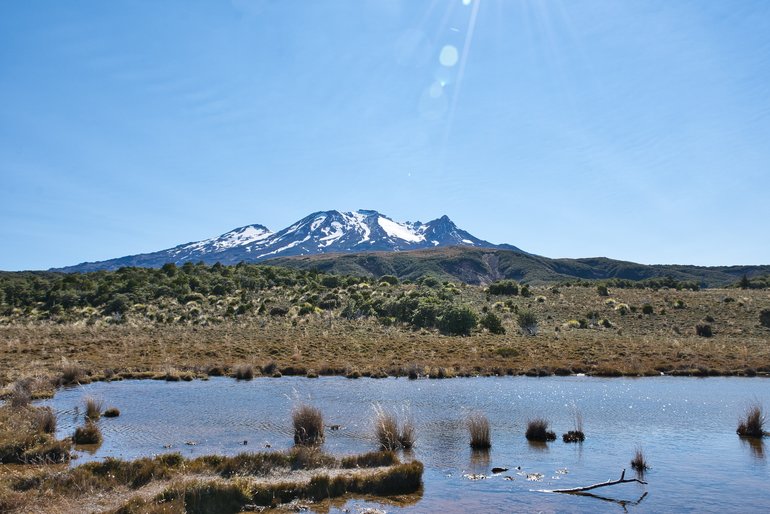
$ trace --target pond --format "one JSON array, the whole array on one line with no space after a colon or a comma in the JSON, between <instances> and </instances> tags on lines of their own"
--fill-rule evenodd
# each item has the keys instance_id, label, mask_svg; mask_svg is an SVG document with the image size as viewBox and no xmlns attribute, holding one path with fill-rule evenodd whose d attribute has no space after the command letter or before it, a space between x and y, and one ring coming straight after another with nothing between
<instances>
[{"instance_id":1,"label":"pond","mask_svg":"<svg viewBox=\"0 0 770 514\"><path fill-rule=\"evenodd\" d=\"M57 412L59 437L69 436L82 421L84 397L93 396L122 411L119 418L99 420L105 441L96 451L81 451L75 464L111 456L125 459L177 451L188 457L213 453L228 454L289 448L292 444L291 409L301 401L321 408L327 425L340 425L340 430L327 430L324 450L337 455L376 450L372 432L375 404L413 419L418 436L411 456L425 463L423 495L404 505L385 505L387 511L436 512L494 512L498 511L579 512L611 511L662 512L721 512L725 510L764 511L770 503L770 476L766 443L745 441L734 434L739 418L752 401L770 404L770 380L758 378L717 377L704 379L665 377L631 379L575 377L519 377L461 378L447 380L367 379L283 377L279 379L261 378L246 382L225 378L188 382L136 381L102 382L60 390L53 399L43 402ZM641 447L651 467L644 477L649 485L623 484L595 490L603 498L542 493L537 490L583 486L618 478L625 467L629 478L635 475L628 465L637 447ZM486 454L470 450L465 419L473 412L484 412L492 426L492 449ZM560 439L546 444L530 444L524 437L527 421L535 417L547 417ZM564 444L559 436L572 428L575 408L582 414L586 439L582 444ZM378 505L375 501L353 500L331 507L332 512ZM510 468L494 476L491 467ZM473 474L487 476L476 481L468 477Z\"/></svg>"}]
</instances>

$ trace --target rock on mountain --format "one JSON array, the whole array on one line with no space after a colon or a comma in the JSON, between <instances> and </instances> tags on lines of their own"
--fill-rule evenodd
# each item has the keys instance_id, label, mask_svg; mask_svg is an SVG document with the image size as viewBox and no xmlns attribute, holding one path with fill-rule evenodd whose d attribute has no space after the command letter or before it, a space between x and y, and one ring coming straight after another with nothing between
<instances>
[{"instance_id":1,"label":"rock on mountain","mask_svg":"<svg viewBox=\"0 0 770 514\"><path fill-rule=\"evenodd\" d=\"M415 222L397 222L384 215L372 210L360 210L346 213L332 210L314 213L277 232L272 232L264 226L255 224L238 228L214 238L185 244L161 251L118 258L105 261L84 263L55 270L69 272L84 272L116 269L124 266L159 267L168 262L179 264L190 262L233 264L240 262L257 262L277 257L334 253L350 253L380 251L400 251L453 246L505 249L522 252L512 245L496 245L478 238L458 228L446 215L427 223Z\"/></svg>"}]
</instances>

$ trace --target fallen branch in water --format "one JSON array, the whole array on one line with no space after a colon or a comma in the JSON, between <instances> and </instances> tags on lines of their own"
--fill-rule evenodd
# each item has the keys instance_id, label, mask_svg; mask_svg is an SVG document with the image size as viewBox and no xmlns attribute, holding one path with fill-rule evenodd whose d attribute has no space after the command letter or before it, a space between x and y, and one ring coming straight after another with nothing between
<instances>
[{"instance_id":1,"label":"fallen branch in water","mask_svg":"<svg viewBox=\"0 0 770 514\"><path fill-rule=\"evenodd\" d=\"M620 479L616 480L610 480L600 483L587 486L567 489L546 490L542 490L539 492L558 493L578 493L594 489L623 483L636 482L647 485L647 482L637 478L629 479L625 479L625 469L623 469Z\"/></svg>"}]
</instances>

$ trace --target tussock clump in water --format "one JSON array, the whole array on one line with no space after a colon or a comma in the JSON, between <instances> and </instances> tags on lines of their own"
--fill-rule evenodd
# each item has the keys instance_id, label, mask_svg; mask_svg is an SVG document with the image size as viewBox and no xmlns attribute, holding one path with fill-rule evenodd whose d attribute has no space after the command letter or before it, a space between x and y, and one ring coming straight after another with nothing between
<instances>
[{"instance_id":1,"label":"tussock clump in water","mask_svg":"<svg viewBox=\"0 0 770 514\"><path fill-rule=\"evenodd\" d=\"M317 408L307 405L300 405L293 410L292 414L292 418L294 429L294 443L306 445L311 444L318 444L322 442L324 438L324 432L323 417L321 411Z\"/></svg>"},{"instance_id":2,"label":"tussock clump in water","mask_svg":"<svg viewBox=\"0 0 770 514\"><path fill-rule=\"evenodd\" d=\"M552 441L556 439L556 435L553 431L549 431L549 422L543 418L536 418L528 422L527 429L525 435L528 441L538 441L543 442L548 441Z\"/></svg>"},{"instance_id":3,"label":"tussock clump in water","mask_svg":"<svg viewBox=\"0 0 770 514\"><path fill-rule=\"evenodd\" d=\"M470 416L467 421L467 425L470 436L470 446L474 449L487 449L491 447L491 433L489 421L484 414L477 413Z\"/></svg>"},{"instance_id":4,"label":"tussock clump in water","mask_svg":"<svg viewBox=\"0 0 770 514\"><path fill-rule=\"evenodd\" d=\"M568 431L567 433L563 434L562 438L565 443L572 443L583 442L585 439L585 435L583 431L583 420L581 412L575 409L573 413L574 419L574 425L573 430Z\"/></svg>"},{"instance_id":5,"label":"tussock clump in water","mask_svg":"<svg viewBox=\"0 0 770 514\"><path fill-rule=\"evenodd\" d=\"M375 436L382 450L391 451L399 449L409 449L413 447L416 436L415 425L408 419L403 422L400 427L397 417L394 413L385 411L382 407L378 406L375 409L375 415L374 428Z\"/></svg>"},{"instance_id":6,"label":"tussock clump in water","mask_svg":"<svg viewBox=\"0 0 770 514\"><path fill-rule=\"evenodd\" d=\"M762 437L767 434L764 431L765 418L761 406L756 404L749 407L744 417L740 422L736 432L739 435L745 437Z\"/></svg>"},{"instance_id":7,"label":"tussock clump in water","mask_svg":"<svg viewBox=\"0 0 770 514\"><path fill-rule=\"evenodd\" d=\"M77 427L73 435L73 442L76 444L99 444L102 440L102 435L98 427L95 422L88 420L86 424L80 427Z\"/></svg>"},{"instance_id":8,"label":"tussock clump in water","mask_svg":"<svg viewBox=\"0 0 770 514\"><path fill-rule=\"evenodd\" d=\"M111 418L120 416L120 411L118 408L114 407L109 407L103 414L103 416L107 418Z\"/></svg>"},{"instance_id":9,"label":"tussock clump in water","mask_svg":"<svg viewBox=\"0 0 770 514\"><path fill-rule=\"evenodd\" d=\"M638 447L635 451L634 456L630 463L632 468L638 472L643 474L647 470L649 469L649 465L644 455L642 448Z\"/></svg>"},{"instance_id":10,"label":"tussock clump in water","mask_svg":"<svg viewBox=\"0 0 770 514\"><path fill-rule=\"evenodd\" d=\"M88 420L98 420L101 416L103 406L103 402L99 400L92 397L87 397L85 401L85 409L86 413L85 415Z\"/></svg>"}]
</instances>

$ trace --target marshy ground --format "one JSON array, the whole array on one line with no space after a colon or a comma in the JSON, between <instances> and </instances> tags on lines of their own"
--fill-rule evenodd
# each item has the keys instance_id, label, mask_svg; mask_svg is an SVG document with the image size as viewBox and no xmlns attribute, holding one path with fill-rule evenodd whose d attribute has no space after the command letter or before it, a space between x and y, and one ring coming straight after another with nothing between
<instances>
[{"instance_id":1,"label":"marshy ground","mask_svg":"<svg viewBox=\"0 0 770 514\"><path fill-rule=\"evenodd\" d=\"M213 455L187 459L176 453L127 461L111 458L74 467L66 467L70 457L71 440L55 440L40 423L40 416L47 408L8 405L0 406L0 512L111 512L130 513L237 512L301 501L312 502L353 494L389 496L414 493L420 490L423 468L418 461L402 462L393 452L374 452L344 457L332 457L313 447L299 446L286 451L245 453L230 457Z\"/></svg>"},{"instance_id":2,"label":"marshy ground","mask_svg":"<svg viewBox=\"0 0 770 514\"><path fill-rule=\"evenodd\" d=\"M235 317L217 317L215 299L197 322L158 322L155 315L146 314L147 306L139 306L116 323L108 316L77 317L51 320L4 316L0 327L0 386L25 377L39 378L38 384L61 377L69 367L70 374L64 381L85 381L119 376L176 380L211 374L239 374L248 379L254 374L346 374L350 376L403 375L414 374L440 377L483 374L541 374L652 375L663 373L701 376L722 374L754 375L770 372L770 329L760 324L760 313L770 307L770 292L764 290L712 289L697 291L618 289L600 297L595 287L533 287L531 297L489 295L480 286L451 287L457 299L479 312L493 312L500 318L505 334L494 334L485 329L475 328L469 336L444 335L437 329L416 329L406 324L369 317L347 319L334 310L300 313L293 307L284 315L254 314ZM524 335L517 324L517 311L532 312L538 320L537 335ZM418 286L381 284L368 293L373 296L399 295ZM711 337L696 334L697 325L709 324ZM169 312L199 307L175 305L166 307ZM272 291L275 296L285 295L286 291Z\"/></svg>"}]
</instances>

